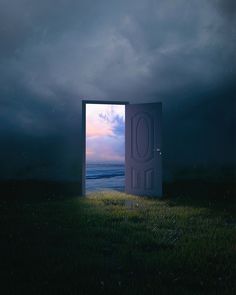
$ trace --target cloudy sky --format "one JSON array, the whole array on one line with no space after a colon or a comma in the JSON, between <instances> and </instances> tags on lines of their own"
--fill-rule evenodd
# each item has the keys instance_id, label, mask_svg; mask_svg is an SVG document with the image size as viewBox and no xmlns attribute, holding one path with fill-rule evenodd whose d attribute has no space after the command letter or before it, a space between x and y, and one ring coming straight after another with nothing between
<instances>
[{"instance_id":1,"label":"cloudy sky","mask_svg":"<svg viewBox=\"0 0 236 295\"><path fill-rule=\"evenodd\" d=\"M80 140L78 136L78 127L81 123L81 99L123 100L133 102L148 102L161 101L163 105L163 137L165 170L182 165L211 167L209 165L228 166L235 158L234 124L236 61L236 2L232 0L93 0L0 0L0 99L1 177L11 177L39 175L46 172L57 173L61 170L68 174L76 175L76 157Z\"/></svg>"},{"instance_id":2,"label":"cloudy sky","mask_svg":"<svg viewBox=\"0 0 236 295\"><path fill-rule=\"evenodd\" d=\"M124 163L125 144L124 140L125 124L125 105L87 104L86 107L86 157L87 163L94 163L115 162Z\"/></svg>"}]
</instances>

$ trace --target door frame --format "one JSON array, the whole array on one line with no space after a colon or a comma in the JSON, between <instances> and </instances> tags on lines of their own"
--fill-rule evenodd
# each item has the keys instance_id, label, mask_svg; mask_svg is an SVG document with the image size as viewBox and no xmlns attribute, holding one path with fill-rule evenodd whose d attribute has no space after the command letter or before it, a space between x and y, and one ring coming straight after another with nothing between
<instances>
[{"instance_id":1,"label":"door frame","mask_svg":"<svg viewBox=\"0 0 236 295\"><path fill-rule=\"evenodd\" d=\"M86 104L100 104L119 105L126 105L130 103L127 101L120 101L100 100L82 100L82 179L81 186L82 195L85 196L86 194Z\"/></svg>"}]
</instances>

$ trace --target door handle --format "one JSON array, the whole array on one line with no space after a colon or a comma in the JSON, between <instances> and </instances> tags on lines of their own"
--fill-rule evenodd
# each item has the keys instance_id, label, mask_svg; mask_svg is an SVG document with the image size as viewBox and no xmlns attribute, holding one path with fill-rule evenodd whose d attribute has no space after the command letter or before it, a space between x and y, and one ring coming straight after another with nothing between
<instances>
[{"instance_id":1,"label":"door handle","mask_svg":"<svg viewBox=\"0 0 236 295\"><path fill-rule=\"evenodd\" d=\"M159 152L160 156L162 154L160 149L158 148L154 148L153 151L155 152Z\"/></svg>"}]
</instances>

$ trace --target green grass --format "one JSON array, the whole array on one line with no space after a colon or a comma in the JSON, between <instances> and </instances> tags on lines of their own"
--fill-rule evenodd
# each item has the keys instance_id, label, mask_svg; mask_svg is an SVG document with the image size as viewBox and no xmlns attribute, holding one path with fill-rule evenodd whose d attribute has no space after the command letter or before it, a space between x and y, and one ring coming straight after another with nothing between
<instances>
[{"instance_id":1,"label":"green grass","mask_svg":"<svg viewBox=\"0 0 236 295\"><path fill-rule=\"evenodd\" d=\"M0 294L140 294L235 294L235 258L236 244L235 233L236 225L234 213L230 206L226 209L220 205L202 200L191 200L184 197L160 200L141 197L136 197L116 192L93 193L84 198L73 198L53 200L21 201L0 201L0 232L1 240L0 249L1 277Z\"/></svg>"}]
</instances>

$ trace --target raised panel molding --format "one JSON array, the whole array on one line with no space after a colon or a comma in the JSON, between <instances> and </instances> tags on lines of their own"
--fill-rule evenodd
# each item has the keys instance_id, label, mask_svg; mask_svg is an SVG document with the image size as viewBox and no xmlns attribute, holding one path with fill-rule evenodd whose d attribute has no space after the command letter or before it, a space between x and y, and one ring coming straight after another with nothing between
<instances>
[{"instance_id":1,"label":"raised panel molding","mask_svg":"<svg viewBox=\"0 0 236 295\"><path fill-rule=\"evenodd\" d=\"M154 189L154 171L153 169L149 169L145 171L144 172L144 185L146 190L150 190Z\"/></svg>"},{"instance_id":2,"label":"raised panel molding","mask_svg":"<svg viewBox=\"0 0 236 295\"><path fill-rule=\"evenodd\" d=\"M149 128L148 123L146 118L140 116L140 118L138 120L136 127L136 132L135 130L136 136L136 140L135 142L136 146L135 148L140 159L141 158L145 158L147 155L149 151Z\"/></svg>"},{"instance_id":3,"label":"raised panel molding","mask_svg":"<svg viewBox=\"0 0 236 295\"><path fill-rule=\"evenodd\" d=\"M131 145L131 159L132 157L135 161L142 162L146 162L150 160L154 157L153 146L153 134L154 130L153 126L153 122L152 118L146 113L144 112L140 112L131 118L131 132L132 136Z\"/></svg>"},{"instance_id":4,"label":"raised panel molding","mask_svg":"<svg viewBox=\"0 0 236 295\"><path fill-rule=\"evenodd\" d=\"M140 173L135 169L131 168L131 185L132 189L136 189L140 188Z\"/></svg>"}]
</instances>

